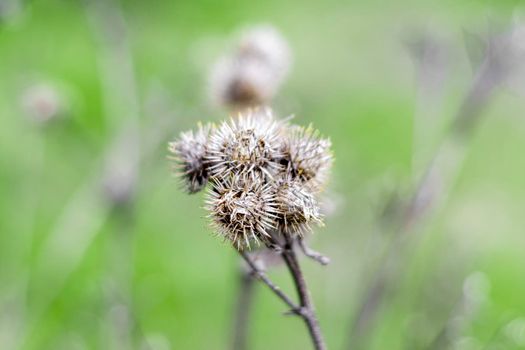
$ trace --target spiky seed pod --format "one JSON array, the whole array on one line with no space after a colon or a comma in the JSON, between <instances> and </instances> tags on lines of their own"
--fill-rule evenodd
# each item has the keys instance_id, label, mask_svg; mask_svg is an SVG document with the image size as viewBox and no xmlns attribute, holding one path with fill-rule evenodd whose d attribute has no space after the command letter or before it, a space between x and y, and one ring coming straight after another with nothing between
<instances>
[{"instance_id":1,"label":"spiky seed pod","mask_svg":"<svg viewBox=\"0 0 525 350\"><path fill-rule=\"evenodd\" d=\"M282 157L280 151L282 147L281 140L283 124L274 120L270 110L251 110L243 114L239 114L237 118L233 118L228 122L223 122L211 135L207 154L208 170L211 177L224 180L232 176L243 176L254 177L262 175L261 179L270 178L276 173L283 169L277 160Z\"/></svg>"},{"instance_id":2,"label":"spiky seed pod","mask_svg":"<svg viewBox=\"0 0 525 350\"><path fill-rule=\"evenodd\" d=\"M273 98L286 76L290 66L291 58L290 50L285 40L277 30L270 26L259 26L251 28L244 32L235 49L231 54L222 57L214 66L211 72L209 86L211 98L214 103L238 109L242 109L247 107L267 104Z\"/></svg>"},{"instance_id":3,"label":"spiky seed pod","mask_svg":"<svg viewBox=\"0 0 525 350\"><path fill-rule=\"evenodd\" d=\"M226 106L235 109L240 109L265 104L269 102L277 89L276 82L269 67L256 60L236 56L232 57L227 56L220 59L215 65L211 74L209 87L212 100L214 104Z\"/></svg>"},{"instance_id":4,"label":"spiky seed pod","mask_svg":"<svg viewBox=\"0 0 525 350\"><path fill-rule=\"evenodd\" d=\"M48 82L42 82L29 86L24 92L21 99L21 103L25 113L30 119L30 120L39 124L44 125L52 121L64 116L67 111L67 106L65 97L57 87L57 86Z\"/></svg>"},{"instance_id":5,"label":"spiky seed pod","mask_svg":"<svg viewBox=\"0 0 525 350\"><path fill-rule=\"evenodd\" d=\"M270 25L259 25L250 28L244 31L238 45L237 52L237 56L249 57L260 60L263 63L272 68L273 73L276 79L282 79L287 73L291 64L291 51L288 44L285 39L277 29Z\"/></svg>"},{"instance_id":6,"label":"spiky seed pod","mask_svg":"<svg viewBox=\"0 0 525 350\"><path fill-rule=\"evenodd\" d=\"M268 242L271 237L269 231L275 228L278 210L274 190L270 184L265 184L262 179L251 180L238 177L224 181L214 182L208 193L206 207L212 219L212 224L215 228L218 235L230 240L237 249L241 250L246 248L250 249L252 243Z\"/></svg>"},{"instance_id":7,"label":"spiky seed pod","mask_svg":"<svg viewBox=\"0 0 525 350\"><path fill-rule=\"evenodd\" d=\"M196 193L206 186L208 179L208 171L205 159L209 140L209 136L212 129L211 124L202 125L200 123L196 132L190 131L181 133L178 140L169 143L169 150L175 161L175 169L182 181L183 185L189 193Z\"/></svg>"},{"instance_id":8,"label":"spiky seed pod","mask_svg":"<svg viewBox=\"0 0 525 350\"><path fill-rule=\"evenodd\" d=\"M330 169L333 162L333 156L331 150L331 143L329 139L320 137L320 133L311 126L307 128L296 126L289 129L289 133L285 140L282 151L284 156L280 161L285 168L285 173L293 179L297 179L308 187L315 193L322 191L328 179Z\"/></svg>"},{"instance_id":9,"label":"spiky seed pod","mask_svg":"<svg viewBox=\"0 0 525 350\"><path fill-rule=\"evenodd\" d=\"M310 189L301 182L297 180L283 180L276 183L275 189L276 191L276 197L278 204L278 231L286 235L294 236L303 234L311 231L311 224L317 224L322 225L322 220L318 203Z\"/></svg>"}]
</instances>

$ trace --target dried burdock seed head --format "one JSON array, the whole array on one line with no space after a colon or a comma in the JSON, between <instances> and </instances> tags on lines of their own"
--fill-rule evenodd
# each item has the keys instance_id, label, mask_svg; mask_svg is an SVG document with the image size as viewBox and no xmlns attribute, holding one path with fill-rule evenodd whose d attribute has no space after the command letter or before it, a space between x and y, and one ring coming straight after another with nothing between
<instances>
[{"instance_id":1,"label":"dried burdock seed head","mask_svg":"<svg viewBox=\"0 0 525 350\"><path fill-rule=\"evenodd\" d=\"M231 242L239 250L250 249L253 244L262 244L271 249L277 249L290 238L295 239L310 231L313 224L322 224L319 205L315 196L325 183L332 160L329 140L321 138L315 129L289 125L287 120L275 121L270 109L249 109L217 127L200 126L197 132L182 133L178 141L170 143L170 151L175 156L180 174L189 192L193 193L203 188L209 180L210 184L205 207L218 235Z\"/></svg>"},{"instance_id":2,"label":"dried burdock seed head","mask_svg":"<svg viewBox=\"0 0 525 350\"><path fill-rule=\"evenodd\" d=\"M214 67L210 80L210 90L211 98L214 104L226 106L235 109L241 109L252 106L267 104L273 96L277 88L274 80L273 75L268 67L255 60L248 60L236 57L222 57Z\"/></svg>"},{"instance_id":3,"label":"dried burdock seed head","mask_svg":"<svg viewBox=\"0 0 525 350\"><path fill-rule=\"evenodd\" d=\"M291 128L284 144L283 152L284 156L281 160L281 164L286 168L286 173L291 179L298 180L315 193L322 191L328 179L329 174L333 161L333 156L331 150L331 143L329 139L320 137L319 132L310 126L307 128L296 126Z\"/></svg>"},{"instance_id":4,"label":"dried burdock seed head","mask_svg":"<svg viewBox=\"0 0 525 350\"><path fill-rule=\"evenodd\" d=\"M64 97L55 85L47 82L42 82L29 86L24 92L21 99L21 103L25 113L32 121L41 124L45 124L64 115L66 108Z\"/></svg>"},{"instance_id":5,"label":"dried burdock seed head","mask_svg":"<svg viewBox=\"0 0 525 350\"><path fill-rule=\"evenodd\" d=\"M169 142L169 150L175 161L175 169L181 179L184 186L189 193L196 193L206 186L208 179L208 172L205 160L209 139L209 137L212 127L209 123L205 125L199 125L197 132L190 131L182 133L177 141Z\"/></svg>"},{"instance_id":6,"label":"dried burdock seed head","mask_svg":"<svg viewBox=\"0 0 525 350\"><path fill-rule=\"evenodd\" d=\"M288 181L284 180L276 183L276 197L278 204L278 231L284 234L292 236L298 235L302 236L305 233L311 231L311 224L322 224L320 209L318 203L310 189L301 182L297 180Z\"/></svg>"},{"instance_id":7,"label":"dried burdock seed head","mask_svg":"<svg viewBox=\"0 0 525 350\"><path fill-rule=\"evenodd\" d=\"M288 71L291 64L291 54L289 46L285 39L277 29L270 25L260 25L246 29L243 33L238 45L237 52L237 56L248 57L260 60L273 69L274 73L281 78L285 76Z\"/></svg>"},{"instance_id":8,"label":"dried burdock seed head","mask_svg":"<svg viewBox=\"0 0 525 350\"><path fill-rule=\"evenodd\" d=\"M258 109L239 114L237 118L233 118L228 122L224 122L211 134L207 156L208 171L211 177L224 180L234 176L260 176L264 181L264 178L273 178L273 175L282 169L277 160L282 156L280 152L282 131L284 126L283 122L275 121L270 110L266 109Z\"/></svg>"},{"instance_id":9,"label":"dried burdock seed head","mask_svg":"<svg viewBox=\"0 0 525 350\"><path fill-rule=\"evenodd\" d=\"M274 190L270 184L264 184L263 179L245 179L238 177L225 181L214 182L208 193L206 208L210 213L210 217L218 235L232 242L237 249L242 250L246 248L250 249L252 243L266 243L271 237L269 232L276 227L277 207Z\"/></svg>"},{"instance_id":10,"label":"dried burdock seed head","mask_svg":"<svg viewBox=\"0 0 525 350\"><path fill-rule=\"evenodd\" d=\"M232 53L219 59L213 68L210 77L209 89L212 101L217 104L239 109L254 106L268 104L278 90L287 74L290 64L290 50L285 40L276 29L270 26L257 26L244 32L235 49Z\"/></svg>"}]
</instances>

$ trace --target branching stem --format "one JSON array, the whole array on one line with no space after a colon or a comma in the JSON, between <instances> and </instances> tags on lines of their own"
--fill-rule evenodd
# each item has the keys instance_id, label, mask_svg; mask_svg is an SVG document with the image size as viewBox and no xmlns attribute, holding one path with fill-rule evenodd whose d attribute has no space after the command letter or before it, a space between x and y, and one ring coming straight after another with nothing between
<instances>
[{"instance_id":1,"label":"branching stem","mask_svg":"<svg viewBox=\"0 0 525 350\"><path fill-rule=\"evenodd\" d=\"M301 316L306 324L312 340L315 350L326 350L326 346L316 315L314 307L306 282L295 253L293 243L290 239L288 239L282 252L282 256L292 276L300 302L299 316Z\"/></svg>"},{"instance_id":2,"label":"branching stem","mask_svg":"<svg viewBox=\"0 0 525 350\"><path fill-rule=\"evenodd\" d=\"M281 246L280 253L291 274L299 299L299 306L276 285L268 278L265 272L258 268L247 253L243 251L239 251L240 254L252 270L253 276L260 280L267 286L286 304L291 308L290 313L302 318L306 325L312 340L313 345L315 350L327 350L326 346L317 318L312 300L302 271L299 264L294 248L293 241L287 237L285 243Z\"/></svg>"},{"instance_id":3,"label":"branching stem","mask_svg":"<svg viewBox=\"0 0 525 350\"><path fill-rule=\"evenodd\" d=\"M246 252L240 250L239 253L243 258L251 269L252 269L254 276L262 282L271 289L273 293L277 295L283 302L289 306L294 313L298 312L299 308L291 298L286 295L283 291L268 278L265 272L258 268Z\"/></svg>"}]
</instances>

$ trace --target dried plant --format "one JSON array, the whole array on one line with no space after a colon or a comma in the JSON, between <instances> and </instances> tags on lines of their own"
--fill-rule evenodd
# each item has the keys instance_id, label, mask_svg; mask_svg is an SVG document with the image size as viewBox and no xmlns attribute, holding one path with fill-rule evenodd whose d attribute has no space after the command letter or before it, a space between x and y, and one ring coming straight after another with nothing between
<instances>
[{"instance_id":1,"label":"dried plant","mask_svg":"<svg viewBox=\"0 0 525 350\"><path fill-rule=\"evenodd\" d=\"M278 231L290 236L299 235L303 235L307 232L311 231L311 224L322 224L322 219L318 202L309 188L303 183L297 180L292 180L285 178L278 183L277 190L277 195L279 207L277 221L277 227Z\"/></svg>"},{"instance_id":2,"label":"dried plant","mask_svg":"<svg viewBox=\"0 0 525 350\"><path fill-rule=\"evenodd\" d=\"M210 98L215 104L234 109L242 109L246 107L268 104L277 92L288 73L291 62L291 54L287 42L275 28L269 25L261 25L244 30L232 52L220 58L214 66L211 72L209 82L209 90Z\"/></svg>"},{"instance_id":3,"label":"dried plant","mask_svg":"<svg viewBox=\"0 0 525 350\"><path fill-rule=\"evenodd\" d=\"M251 247L250 242L261 242L270 243L272 238L270 231L276 228L275 222L278 212L277 200L275 192L270 184L266 184L259 178L252 179L247 177L246 179L227 180L214 182L214 186L210 189L206 207L209 212L214 227L218 235L231 241L236 248L240 250Z\"/></svg>"},{"instance_id":4,"label":"dried plant","mask_svg":"<svg viewBox=\"0 0 525 350\"><path fill-rule=\"evenodd\" d=\"M270 109L259 108L246 111L217 126L199 126L197 132L186 132L168 146L174 159L179 177L191 194L197 192L209 184L205 208L217 235L232 243L250 266L253 275L265 283L292 308L291 312L303 318L307 325L316 349L326 349L305 282L294 251L297 242L305 254L324 264L329 260L306 247L302 239L306 233L311 232L312 225L323 224L317 196L325 185L333 158L329 140L322 137L313 127L304 128L290 124L287 120L277 120ZM300 300L298 306L269 280L246 252L262 245L280 254L292 274Z\"/></svg>"},{"instance_id":5,"label":"dried plant","mask_svg":"<svg viewBox=\"0 0 525 350\"><path fill-rule=\"evenodd\" d=\"M286 167L286 173L293 179L297 179L309 189L317 193L322 191L327 181L333 158L330 151L331 143L329 139L321 138L318 131L311 126L307 128L296 126L290 129L289 134L283 144L283 151L284 157L280 160Z\"/></svg>"},{"instance_id":6,"label":"dried plant","mask_svg":"<svg viewBox=\"0 0 525 350\"><path fill-rule=\"evenodd\" d=\"M209 167L210 176L223 181L231 176L248 177L254 178L258 176L273 178L281 168L278 161L281 156L280 150L282 141L280 137L285 126L283 122L276 122L270 110L258 111L251 110L228 122L223 122L217 130L210 136L209 151L206 157Z\"/></svg>"},{"instance_id":7,"label":"dried plant","mask_svg":"<svg viewBox=\"0 0 525 350\"><path fill-rule=\"evenodd\" d=\"M207 166L204 165L209 141L209 136L211 129L211 124L199 125L197 132L189 131L181 134L179 141L169 143L169 149L171 153L175 155L176 163L174 168L181 178L181 182L184 188L190 193L196 193L203 189L207 184L208 178Z\"/></svg>"},{"instance_id":8,"label":"dried plant","mask_svg":"<svg viewBox=\"0 0 525 350\"><path fill-rule=\"evenodd\" d=\"M311 127L304 129L297 126L290 126L286 121L276 120L269 109L251 110L215 127L201 125L195 133L191 131L182 133L178 140L169 144L169 150L172 154L181 180L190 193L199 192L210 181L206 208L218 235L229 240L240 250L251 247L252 243L271 246L276 238L268 232L276 229L280 235L287 235L291 238L309 231L310 224L322 224L319 205L314 195L320 192L327 179L332 159L329 140L323 138Z\"/></svg>"},{"instance_id":9,"label":"dried plant","mask_svg":"<svg viewBox=\"0 0 525 350\"><path fill-rule=\"evenodd\" d=\"M68 111L68 101L65 95L57 85L51 82L43 81L44 82L35 83L27 87L22 94L20 103L25 115L33 122L40 125L45 125L64 117Z\"/></svg>"}]
</instances>

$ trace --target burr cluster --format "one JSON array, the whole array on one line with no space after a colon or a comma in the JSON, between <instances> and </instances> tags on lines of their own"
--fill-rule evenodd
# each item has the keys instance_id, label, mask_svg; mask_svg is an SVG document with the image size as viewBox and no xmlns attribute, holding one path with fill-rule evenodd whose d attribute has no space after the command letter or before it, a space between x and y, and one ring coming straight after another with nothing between
<instances>
[{"instance_id":1,"label":"burr cluster","mask_svg":"<svg viewBox=\"0 0 525 350\"><path fill-rule=\"evenodd\" d=\"M169 150L173 157L176 171L188 193L195 193L205 188L209 183L205 207L217 234L232 243L239 250L250 249L253 244L264 244L271 247L279 235L287 235L293 238L311 231L312 224L322 224L317 195L324 189L332 162L331 143L311 127L306 128L291 124L286 120L277 120L270 109L250 109L219 125L199 125L197 131L183 132L178 139L169 144Z\"/></svg>"}]
</instances>

